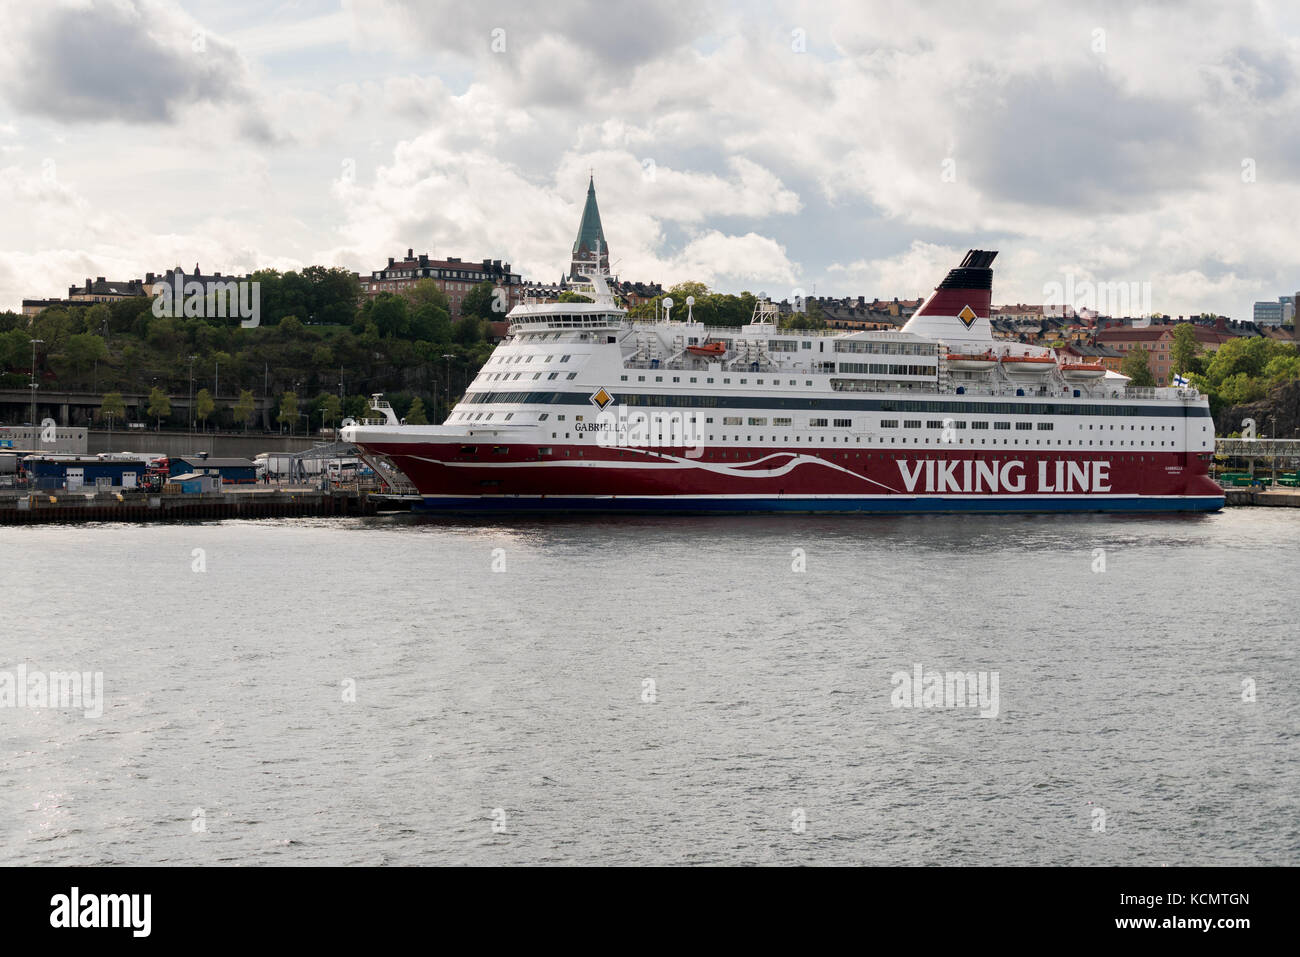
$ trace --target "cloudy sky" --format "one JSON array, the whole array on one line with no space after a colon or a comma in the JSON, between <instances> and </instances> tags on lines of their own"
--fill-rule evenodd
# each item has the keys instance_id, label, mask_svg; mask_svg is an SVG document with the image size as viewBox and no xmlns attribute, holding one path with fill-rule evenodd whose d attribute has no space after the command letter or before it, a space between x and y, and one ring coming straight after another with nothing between
<instances>
[{"instance_id":1,"label":"cloudy sky","mask_svg":"<svg viewBox=\"0 0 1300 957\"><path fill-rule=\"evenodd\" d=\"M924 3L717 3L706 0L443 2L429 0L0 0L0 308L17 308L22 297L58 296L89 275L125 279L178 264L228 272L323 263L367 272L410 247L442 257L507 259L527 278L554 280L566 264L592 167L616 273L629 280L702 280L723 291L912 297L926 293L969 246L999 249L994 302L1041 302L1050 283L1149 283L1152 308L1174 314L1209 311L1247 318L1252 301L1300 290L1300 12L1289 2Z\"/></svg>"}]
</instances>

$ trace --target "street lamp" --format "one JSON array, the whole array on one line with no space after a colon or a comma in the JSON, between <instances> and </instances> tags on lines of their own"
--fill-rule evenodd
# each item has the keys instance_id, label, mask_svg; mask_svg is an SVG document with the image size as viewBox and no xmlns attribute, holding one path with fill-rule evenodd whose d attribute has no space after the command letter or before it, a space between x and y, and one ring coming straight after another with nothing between
<instances>
[{"instance_id":1,"label":"street lamp","mask_svg":"<svg viewBox=\"0 0 1300 957\"><path fill-rule=\"evenodd\" d=\"M451 409L450 402L450 360L455 357L454 354L443 354L442 357L446 360L445 393L445 414L449 418Z\"/></svg>"},{"instance_id":2,"label":"street lamp","mask_svg":"<svg viewBox=\"0 0 1300 957\"><path fill-rule=\"evenodd\" d=\"M39 433L37 432L36 411L36 392L37 388L36 369L36 348L37 344L43 344L43 340L33 338L30 341L32 345L31 382L31 423L33 431L33 439L40 442Z\"/></svg>"},{"instance_id":3,"label":"street lamp","mask_svg":"<svg viewBox=\"0 0 1300 957\"><path fill-rule=\"evenodd\" d=\"M189 355L189 398L188 402L189 418L189 433L193 433L194 416L193 403L193 362L197 356Z\"/></svg>"}]
</instances>

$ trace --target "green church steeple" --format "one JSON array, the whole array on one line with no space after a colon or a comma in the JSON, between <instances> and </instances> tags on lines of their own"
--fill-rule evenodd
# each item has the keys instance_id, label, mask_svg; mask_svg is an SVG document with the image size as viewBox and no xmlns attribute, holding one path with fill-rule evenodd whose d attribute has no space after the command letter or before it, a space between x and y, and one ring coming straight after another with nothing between
<instances>
[{"instance_id":1,"label":"green church steeple","mask_svg":"<svg viewBox=\"0 0 1300 957\"><path fill-rule=\"evenodd\" d=\"M571 279L585 276L591 267L592 255L599 247L601 269L607 272L609 268L609 256L595 195L593 173L590 179L586 200L576 240L573 246L570 274Z\"/></svg>"}]
</instances>

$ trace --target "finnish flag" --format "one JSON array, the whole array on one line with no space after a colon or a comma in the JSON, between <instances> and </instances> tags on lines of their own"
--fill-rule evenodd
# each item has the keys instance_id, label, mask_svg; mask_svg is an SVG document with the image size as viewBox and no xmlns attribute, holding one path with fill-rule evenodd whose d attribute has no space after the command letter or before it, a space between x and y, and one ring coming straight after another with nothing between
<instances>
[{"instance_id":1,"label":"finnish flag","mask_svg":"<svg viewBox=\"0 0 1300 957\"><path fill-rule=\"evenodd\" d=\"M1173 378L1173 384L1177 387L1185 387L1190 384L1188 379L1183 374L1175 374Z\"/></svg>"}]
</instances>

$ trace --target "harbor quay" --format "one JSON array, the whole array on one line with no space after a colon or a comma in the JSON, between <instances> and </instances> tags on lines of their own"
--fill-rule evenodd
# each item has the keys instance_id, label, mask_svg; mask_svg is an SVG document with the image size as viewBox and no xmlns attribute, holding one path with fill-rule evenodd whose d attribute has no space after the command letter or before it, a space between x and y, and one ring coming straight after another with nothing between
<instances>
[{"instance_id":1,"label":"harbor quay","mask_svg":"<svg viewBox=\"0 0 1300 957\"><path fill-rule=\"evenodd\" d=\"M88 492L0 490L0 525L93 522L156 522L299 517L336 517L373 515L381 511L401 510L409 506L401 496L350 489L326 489L301 486L225 488L219 491L194 493L121 490Z\"/></svg>"}]
</instances>

